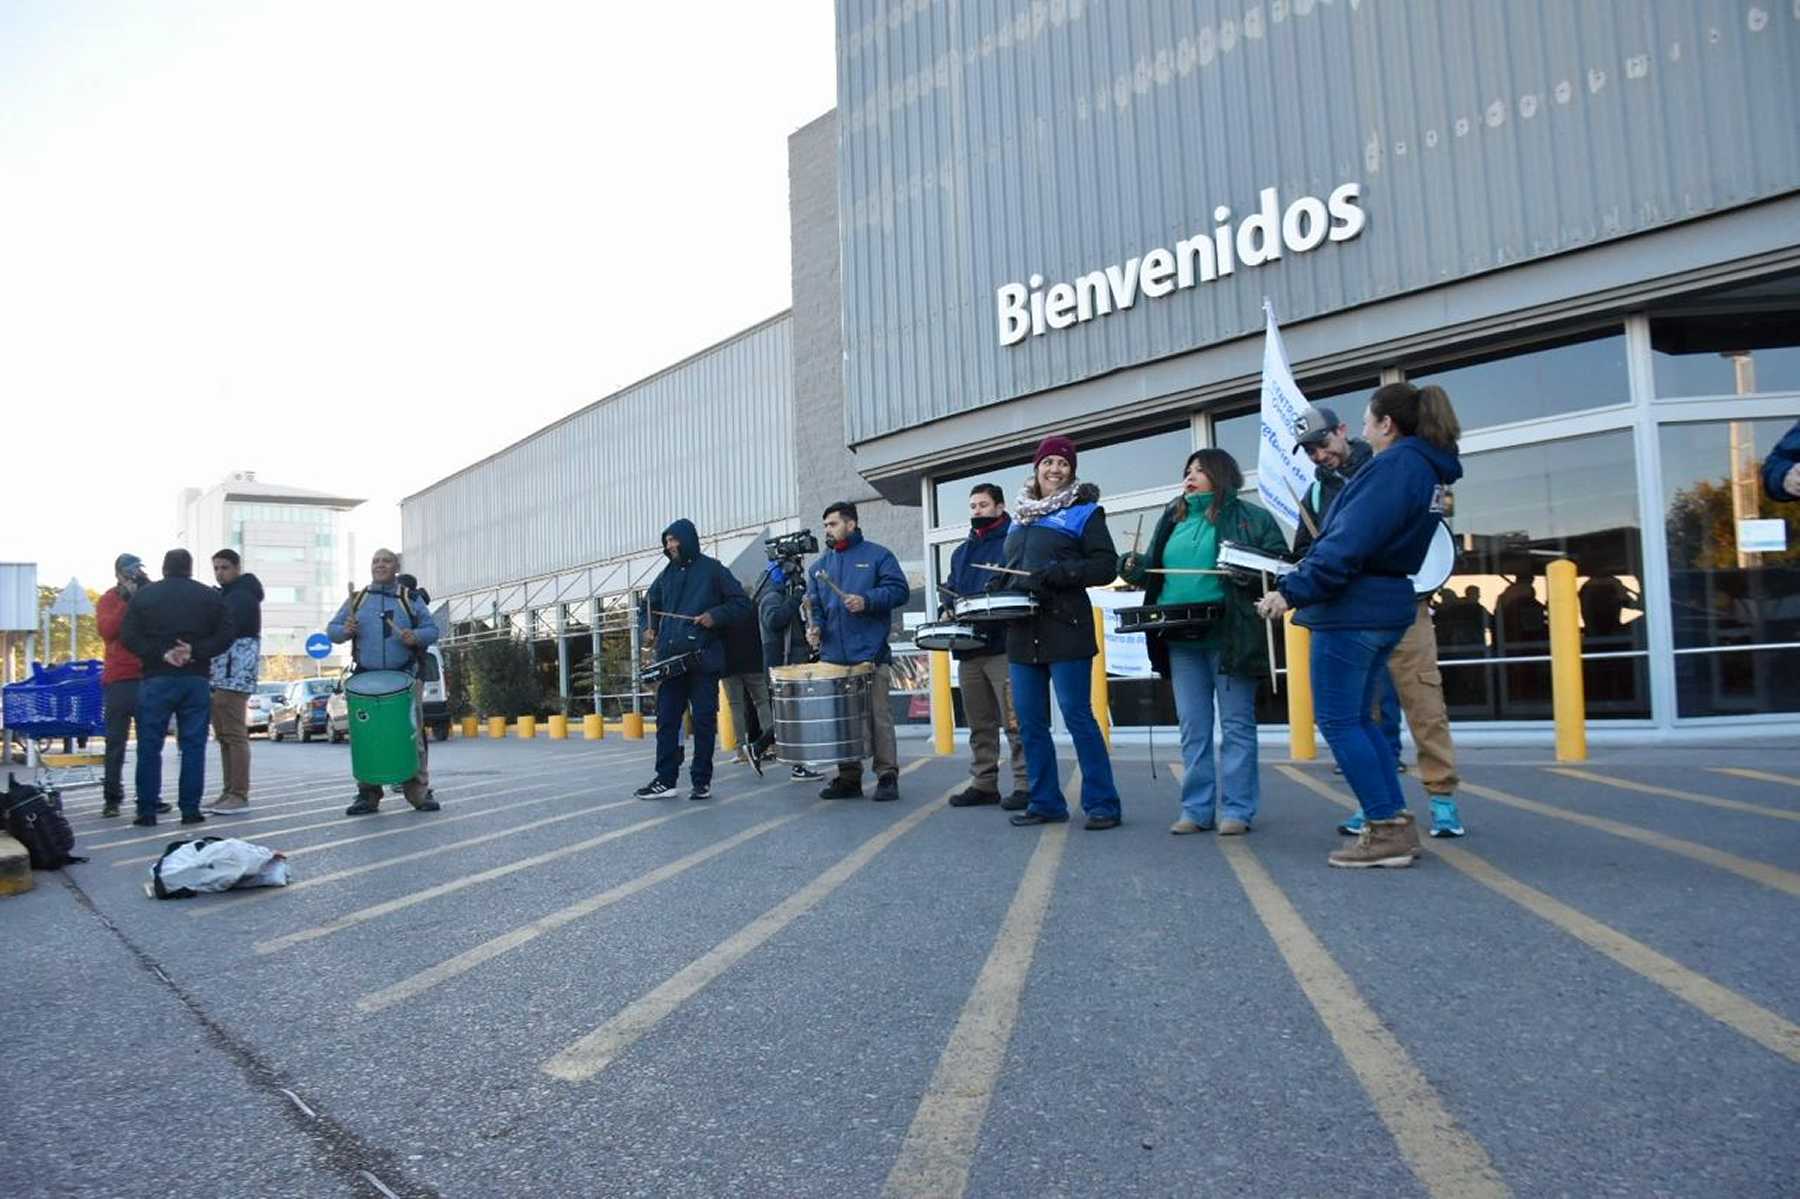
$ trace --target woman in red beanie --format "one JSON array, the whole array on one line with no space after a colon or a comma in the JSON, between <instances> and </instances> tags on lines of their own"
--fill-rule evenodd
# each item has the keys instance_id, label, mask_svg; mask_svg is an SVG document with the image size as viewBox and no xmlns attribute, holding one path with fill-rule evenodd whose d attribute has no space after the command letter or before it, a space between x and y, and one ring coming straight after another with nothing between
<instances>
[{"instance_id":1,"label":"woman in red beanie","mask_svg":"<svg viewBox=\"0 0 1800 1199\"><path fill-rule=\"evenodd\" d=\"M1035 596L1039 609L1031 616L1008 623L1007 644L1011 688L1027 764L1030 800L1024 811L1010 818L1013 825L1026 826L1067 821L1070 812L1061 788L1050 727L1050 693L1052 689L1074 743L1081 774L1081 802L1088 830L1112 829L1121 823L1121 806L1105 744L1091 707L1091 669L1098 649L1088 587L1110 584L1115 577L1116 555L1096 486L1076 480L1077 449L1069 438L1053 435L1040 444L1034 456L1033 476L1017 496L1012 513L1015 526L1005 541L1005 565L1028 576L1001 576Z\"/></svg>"}]
</instances>

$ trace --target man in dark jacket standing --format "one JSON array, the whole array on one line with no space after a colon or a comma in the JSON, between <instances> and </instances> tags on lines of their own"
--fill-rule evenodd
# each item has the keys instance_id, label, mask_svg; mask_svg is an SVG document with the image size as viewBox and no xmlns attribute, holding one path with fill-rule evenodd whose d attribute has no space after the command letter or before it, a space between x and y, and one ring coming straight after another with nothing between
<instances>
[{"instance_id":1,"label":"man in dark jacket standing","mask_svg":"<svg viewBox=\"0 0 1800 1199\"><path fill-rule=\"evenodd\" d=\"M977 625L985 643L979 648L953 651L969 734L971 757L971 786L949 798L950 806L974 806L997 803L1007 811L1023 810L1030 801L1023 744L1012 705L1004 623L996 621ZM1012 526L1004 504L1004 491L994 483L980 483L970 493L971 531L953 552L941 610L953 609L955 599L984 593L996 575L979 567L1003 563L1005 539ZM1009 743L1013 789L1004 801L999 794L999 742L1003 726Z\"/></svg>"},{"instance_id":2,"label":"man in dark jacket standing","mask_svg":"<svg viewBox=\"0 0 1800 1199\"><path fill-rule=\"evenodd\" d=\"M137 712L138 750L135 778L137 813L134 825L154 827L162 782L162 753L171 716L175 718L180 755L178 802L183 826L205 821L199 807L204 789L206 743L210 705L210 660L227 649L236 636L235 624L219 593L192 579L192 554L177 548L164 555L161 580L143 587L132 598L123 620L122 637L127 647L141 659L144 673Z\"/></svg>"},{"instance_id":3,"label":"man in dark jacket standing","mask_svg":"<svg viewBox=\"0 0 1800 1199\"><path fill-rule=\"evenodd\" d=\"M891 681L889 639L892 612L906 607L911 589L893 553L881 545L865 540L858 528L857 509L850 501L838 501L826 508L823 517L828 550L814 565L807 583L807 601L813 619L807 637L824 662L846 666L869 663L874 665L866 728L878 785L871 798L879 802L898 800L898 760L890 693ZM854 760L839 763L835 777L820 793L821 798L840 799L862 796L862 762Z\"/></svg>"},{"instance_id":4,"label":"man in dark jacket standing","mask_svg":"<svg viewBox=\"0 0 1800 1199\"><path fill-rule=\"evenodd\" d=\"M757 620L763 647L765 673L778 667L806 663L811 653L801 612L805 590L804 573L796 560L785 566L778 561L769 563L766 577L759 587L755 601ZM793 781L816 780L823 776L807 766L795 763L790 769ZM771 723L764 736L772 742L774 730Z\"/></svg>"},{"instance_id":5,"label":"man in dark jacket standing","mask_svg":"<svg viewBox=\"0 0 1800 1199\"><path fill-rule=\"evenodd\" d=\"M138 556L126 553L115 558L115 586L101 596L97 605L97 623L105 647L102 676L105 729L105 758L102 817L118 816L124 797L122 770L130 724L136 713L143 671L141 660L125 646L122 637L124 617L131 597L150 581Z\"/></svg>"},{"instance_id":6,"label":"man in dark jacket standing","mask_svg":"<svg viewBox=\"0 0 1800 1199\"><path fill-rule=\"evenodd\" d=\"M211 565L225 605L232 617L237 635L228 648L212 660L210 676L212 725L221 756L222 780L221 796L209 807L212 812L236 812L247 808L250 783L250 754L246 715L247 703L260 677L260 606L265 593L256 575L242 572L239 553L225 547L214 554Z\"/></svg>"},{"instance_id":7,"label":"man in dark jacket standing","mask_svg":"<svg viewBox=\"0 0 1800 1199\"><path fill-rule=\"evenodd\" d=\"M735 577L717 559L700 554L699 537L694 523L685 518L674 521L661 535L668 563L648 590L643 614L645 654L662 660L688 655L686 671L658 683L656 778L635 792L637 799L660 799L675 791L683 758L683 717L691 712L694 734L690 800L709 800L721 678L726 668L724 632L734 622L753 619L748 597Z\"/></svg>"}]
</instances>

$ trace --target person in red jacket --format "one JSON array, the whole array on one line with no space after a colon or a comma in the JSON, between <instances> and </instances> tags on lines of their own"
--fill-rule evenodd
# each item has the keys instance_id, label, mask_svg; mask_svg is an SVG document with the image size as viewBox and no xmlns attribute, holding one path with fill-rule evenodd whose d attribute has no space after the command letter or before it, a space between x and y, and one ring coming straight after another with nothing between
<instances>
[{"instance_id":1,"label":"person in red jacket","mask_svg":"<svg viewBox=\"0 0 1800 1199\"><path fill-rule=\"evenodd\" d=\"M123 799L122 770L130 723L136 711L143 663L122 643L122 626L131 595L150 581L138 556L124 552L115 559L115 587L104 592L97 604L98 627L104 643L103 682L103 707L105 723L105 756L102 817L118 816ZM169 806L163 803L160 810L167 811Z\"/></svg>"}]
</instances>

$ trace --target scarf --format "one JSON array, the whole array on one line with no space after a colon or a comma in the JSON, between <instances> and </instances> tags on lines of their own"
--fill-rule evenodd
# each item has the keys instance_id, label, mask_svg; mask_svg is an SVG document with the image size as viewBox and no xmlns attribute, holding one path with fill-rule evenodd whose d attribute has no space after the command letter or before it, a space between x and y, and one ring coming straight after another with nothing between
<instances>
[{"instance_id":1,"label":"scarf","mask_svg":"<svg viewBox=\"0 0 1800 1199\"><path fill-rule=\"evenodd\" d=\"M1035 481L1027 481L1016 496L1011 514L1017 523L1027 525L1069 507L1076 502L1078 491L1087 485L1073 479L1067 485L1047 498L1037 499Z\"/></svg>"}]
</instances>

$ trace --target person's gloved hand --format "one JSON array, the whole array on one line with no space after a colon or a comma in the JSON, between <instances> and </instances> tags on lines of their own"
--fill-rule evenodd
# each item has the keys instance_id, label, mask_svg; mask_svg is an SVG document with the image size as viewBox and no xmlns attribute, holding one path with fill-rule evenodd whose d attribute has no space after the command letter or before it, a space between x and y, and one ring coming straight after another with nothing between
<instances>
[{"instance_id":1,"label":"person's gloved hand","mask_svg":"<svg viewBox=\"0 0 1800 1199\"><path fill-rule=\"evenodd\" d=\"M1144 562L1142 554L1136 551L1131 551L1121 556L1118 570L1118 574L1129 581L1138 582L1143 574Z\"/></svg>"},{"instance_id":2,"label":"person's gloved hand","mask_svg":"<svg viewBox=\"0 0 1800 1199\"><path fill-rule=\"evenodd\" d=\"M1025 588L1030 594L1041 595L1053 589L1060 576L1059 567L1053 564L1036 568L1025 582Z\"/></svg>"}]
</instances>

